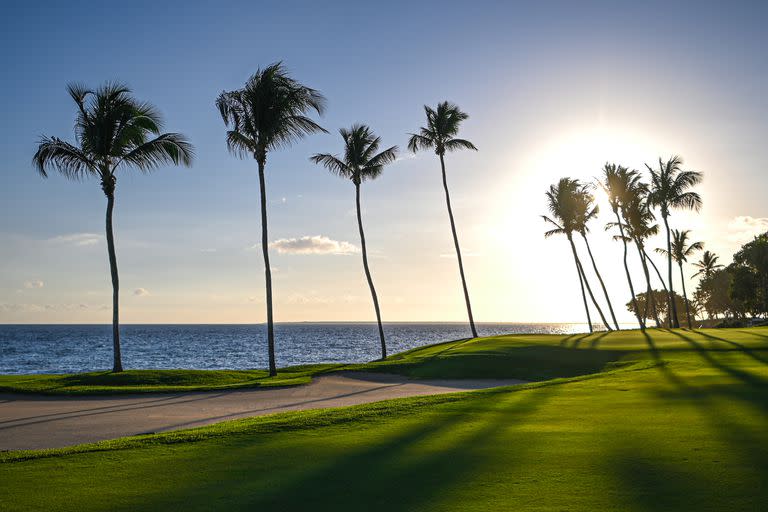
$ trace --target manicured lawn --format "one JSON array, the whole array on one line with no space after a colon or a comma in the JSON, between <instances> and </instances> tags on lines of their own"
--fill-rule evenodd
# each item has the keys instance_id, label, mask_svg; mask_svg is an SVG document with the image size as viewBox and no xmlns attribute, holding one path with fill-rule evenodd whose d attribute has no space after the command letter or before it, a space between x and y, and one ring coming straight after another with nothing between
<instances>
[{"instance_id":1,"label":"manicured lawn","mask_svg":"<svg viewBox=\"0 0 768 512\"><path fill-rule=\"evenodd\" d=\"M277 510L456 511L763 510L768 502L768 328L727 330L627 332L586 336L510 336L443 344L409 352L373 366L420 376L477 376L486 367L491 376L565 377L524 386L442 396L413 398L333 410L290 413L225 423L199 429L55 451L5 454L0 469L0 507L4 510Z\"/></svg>"}]
</instances>

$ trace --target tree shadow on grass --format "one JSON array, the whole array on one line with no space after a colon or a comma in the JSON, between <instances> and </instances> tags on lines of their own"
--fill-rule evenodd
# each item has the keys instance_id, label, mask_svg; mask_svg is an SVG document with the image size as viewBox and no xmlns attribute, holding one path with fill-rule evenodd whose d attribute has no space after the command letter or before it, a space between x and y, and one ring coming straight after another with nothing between
<instances>
[{"instance_id":1,"label":"tree shadow on grass","mask_svg":"<svg viewBox=\"0 0 768 512\"><path fill-rule=\"evenodd\" d=\"M381 441L368 442L362 437L363 448L356 448L361 436L372 436L371 432L348 431L351 441L348 446L336 447L333 454L318 454L317 459L307 458L306 466L279 470L284 474L277 478L271 477L269 461L252 460L244 465L241 459L249 459L249 447L220 447L233 453L218 453L217 458L233 457L229 465L199 461L209 468L216 467L213 474L207 472L194 481L186 481L184 487L175 487L164 498L152 497L148 504L156 507L166 502L171 509L181 503L195 505L194 496L224 496L228 510L271 510L289 511L296 510L372 511L419 510L448 491L454 491L466 482L478 476L494 453L493 444L505 441L501 433L538 409L557 386L550 386L522 392L506 392L453 404L448 410L426 414L419 418L405 419L397 432ZM327 434L338 443L338 431ZM521 453L532 448L521 443ZM254 438L253 443L258 446L260 440Z\"/></svg>"},{"instance_id":2,"label":"tree shadow on grass","mask_svg":"<svg viewBox=\"0 0 768 512\"><path fill-rule=\"evenodd\" d=\"M700 330L694 330L695 333L708 339L728 344L735 347L742 352L760 363L768 365L768 359L758 353L758 350L763 351L768 350L768 348L763 348L756 350L752 349L741 344L728 339L716 336Z\"/></svg>"}]
</instances>

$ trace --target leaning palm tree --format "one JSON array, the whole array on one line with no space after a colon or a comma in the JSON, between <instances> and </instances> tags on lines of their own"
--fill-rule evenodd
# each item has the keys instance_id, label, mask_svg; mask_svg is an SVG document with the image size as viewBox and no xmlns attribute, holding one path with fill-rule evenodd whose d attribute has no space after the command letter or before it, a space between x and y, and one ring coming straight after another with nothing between
<instances>
[{"instance_id":1,"label":"leaning palm tree","mask_svg":"<svg viewBox=\"0 0 768 512\"><path fill-rule=\"evenodd\" d=\"M606 193L611 208L617 220L617 225L620 233L619 237L624 246L623 260L625 273L629 287L634 310L641 329L645 329L645 323L639 310L627 261L628 255L627 238L624 232L624 225L621 214L625 206L635 194L640 184L640 175L635 171L631 171L622 166L610 163L606 163L603 169L603 175L599 183Z\"/></svg>"},{"instance_id":2,"label":"leaning palm tree","mask_svg":"<svg viewBox=\"0 0 768 512\"><path fill-rule=\"evenodd\" d=\"M88 177L98 178L103 192L107 198L106 223L106 236L113 292L112 311L113 359L113 372L122 372L119 320L119 280L113 230L113 214L118 169L133 167L145 173L165 164L191 164L193 153L192 148L183 135L176 133L162 133L161 116L152 105L136 100L127 86L117 83L108 83L94 90L78 84L67 85L68 92L77 107L74 144L56 137L42 137L33 159L34 165L43 177L47 177L49 170L54 169L69 179L78 180Z\"/></svg>"},{"instance_id":3,"label":"leaning palm tree","mask_svg":"<svg viewBox=\"0 0 768 512\"><path fill-rule=\"evenodd\" d=\"M649 304L657 327L661 326L658 314L658 309L652 287L648 265L648 260L645 249L645 243L649 238L658 234L659 226L655 222L655 217L647 203L647 187L643 184L632 190L633 194L622 206L622 214L624 218L628 238L635 244L639 255L647 285L646 293L650 300L646 300L644 318L648 318L648 310Z\"/></svg>"},{"instance_id":4,"label":"leaning palm tree","mask_svg":"<svg viewBox=\"0 0 768 512\"><path fill-rule=\"evenodd\" d=\"M717 270L724 268L724 265L718 263L719 257L715 254L707 250L702 255L701 260L692 264L699 269L692 277L701 276L705 278L708 278Z\"/></svg>"},{"instance_id":5,"label":"leaning palm tree","mask_svg":"<svg viewBox=\"0 0 768 512\"><path fill-rule=\"evenodd\" d=\"M679 156L673 156L666 163L659 158L659 169L655 170L646 164L651 176L650 191L648 199L650 205L659 208L665 225L667 245L666 252L668 263L669 301L669 309L673 327L680 327L674 297L674 289L672 279L672 247L671 232L668 219L673 209L686 209L699 211L703 202L698 193L688 190L702 181L703 175L696 171L685 171L681 169L683 162Z\"/></svg>"},{"instance_id":6,"label":"leaning palm tree","mask_svg":"<svg viewBox=\"0 0 768 512\"><path fill-rule=\"evenodd\" d=\"M596 218L599 213L599 206L594 204L594 197L591 192L592 187L588 185L580 187L575 198L575 208L576 206L574 228L581 236L586 246L592 265L594 271L598 279L608 306L611 317L616 330L620 330L611 301L601 274L598 269L587 236L589 230L588 225L590 221Z\"/></svg>"},{"instance_id":7,"label":"leaning palm tree","mask_svg":"<svg viewBox=\"0 0 768 512\"><path fill-rule=\"evenodd\" d=\"M555 185L551 185L546 195L548 204L548 208L552 217L542 216L544 221L554 226L554 228L544 233L546 238L559 234L564 234L569 241L580 282L583 301L587 317L590 332L593 332L585 290L587 291L607 330L612 330L596 300L587 279L573 240L573 232L578 230L583 223L583 195L586 189L577 179L563 178Z\"/></svg>"},{"instance_id":8,"label":"leaning palm tree","mask_svg":"<svg viewBox=\"0 0 768 512\"><path fill-rule=\"evenodd\" d=\"M387 352L378 299L368 264L366 244L361 215L360 196L360 187L362 182L374 179L381 175L385 165L393 162L396 158L397 147L393 146L378 153L380 137L375 136L368 126L356 124L348 130L343 128L339 130L344 142L344 153L341 158L331 154L316 154L311 157L312 161L325 167L331 172L343 178L351 180L355 187L357 219L360 237L364 270L370 290L377 319L381 348L381 358L386 360Z\"/></svg>"},{"instance_id":9,"label":"leaning palm tree","mask_svg":"<svg viewBox=\"0 0 768 512\"><path fill-rule=\"evenodd\" d=\"M227 146L232 153L242 158L254 157L258 166L260 193L262 239L261 244L265 268L269 370L271 377L277 374L275 356L271 272L268 249L267 210L265 171L267 154L276 149L287 146L309 134L326 131L306 115L312 110L321 115L324 110L325 98L317 91L301 84L289 76L283 64L279 62L258 70L248 80L242 89L220 93L216 104L227 128Z\"/></svg>"},{"instance_id":10,"label":"leaning palm tree","mask_svg":"<svg viewBox=\"0 0 768 512\"><path fill-rule=\"evenodd\" d=\"M438 104L436 110L424 105L428 126L420 128L419 134L411 134L408 144L408 149L413 152L430 149L438 155L441 164L442 178L448 212L458 263L472 336L478 336L474 321L463 265L459 243L452 211L445 169L444 156L447 151L453 151L461 149L477 150L473 143L463 139L456 138L461 122L468 118L468 114L461 111L457 105L445 101Z\"/></svg>"},{"instance_id":11,"label":"leaning palm tree","mask_svg":"<svg viewBox=\"0 0 768 512\"><path fill-rule=\"evenodd\" d=\"M680 274L682 285L684 301L686 305L686 309L688 328L692 328L691 314L690 309L690 304L687 296L685 284L685 278L683 270L683 265L695 252L703 249L703 242L693 242L688 245L688 241L690 230L681 231L677 230L672 230L671 255L664 249L656 249L658 253L670 256L679 266Z\"/></svg>"}]
</instances>

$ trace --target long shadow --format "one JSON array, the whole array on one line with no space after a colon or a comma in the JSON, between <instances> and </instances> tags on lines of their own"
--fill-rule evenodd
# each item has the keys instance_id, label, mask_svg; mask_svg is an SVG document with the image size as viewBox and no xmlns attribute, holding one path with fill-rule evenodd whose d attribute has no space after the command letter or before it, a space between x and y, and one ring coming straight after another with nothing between
<instances>
[{"instance_id":1,"label":"long shadow","mask_svg":"<svg viewBox=\"0 0 768 512\"><path fill-rule=\"evenodd\" d=\"M676 330L666 330L670 333L689 343L699 355L703 359L712 366L734 377L751 386L763 388L768 386L768 381L767 381L748 372L741 371L713 358L709 351L700 345L697 341L690 337L684 335L680 332Z\"/></svg>"},{"instance_id":2,"label":"long shadow","mask_svg":"<svg viewBox=\"0 0 768 512\"><path fill-rule=\"evenodd\" d=\"M590 344L590 348L594 349L598 347L602 339L609 335L609 330L598 335L595 339L591 340Z\"/></svg>"},{"instance_id":3,"label":"long shadow","mask_svg":"<svg viewBox=\"0 0 768 512\"><path fill-rule=\"evenodd\" d=\"M61 413L62 417L44 419L13 425L1 426L0 430L9 429L44 423L81 418L85 417L129 411L150 409L160 407L165 407L192 402L214 399L231 394L238 391L230 391L213 395L174 402L170 404L154 404L150 405L138 404L117 409L94 412L89 412L82 414L74 413ZM236 412L238 416L276 410L327 401L359 395L386 388L392 388L404 385L402 383L397 385L384 385L362 390L319 398L304 400L267 408L259 408L246 411ZM232 418L232 414L220 416L200 418L192 422L182 423L177 426L161 427L165 429L172 429L187 425L210 421Z\"/></svg>"},{"instance_id":4,"label":"long shadow","mask_svg":"<svg viewBox=\"0 0 768 512\"><path fill-rule=\"evenodd\" d=\"M766 359L757 354L755 350L749 348L741 344L725 338L715 336L700 330L694 330L694 332L706 338L717 341L732 345L733 346L750 357L763 364L768 365L768 359Z\"/></svg>"},{"instance_id":5,"label":"long shadow","mask_svg":"<svg viewBox=\"0 0 768 512\"><path fill-rule=\"evenodd\" d=\"M586 333L580 334L573 334L561 340L560 346L567 347L573 339L573 346L577 346L581 340L590 336L590 334Z\"/></svg>"},{"instance_id":6,"label":"long shadow","mask_svg":"<svg viewBox=\"0 0 768 512\"><path fill-rule=\"evenodd\" d=\"M499 393L490 397L452 406L468 409L464 414L459 410L438 411L412 419L406 416L398 433L363 449L354 449L358 442L369 443L360 436L373 434L363 432L351 433L349 447L335 449L331 456L318 453L309 470L302 467L291 468L290 473L270 478L267 470L267 482L259 473L263 466L247 454L248 447L234 446L225 449L241 451L234 457L247 460L245 468L242 463L233 463L230 454L217 451L216 469L173 487L173 495L165 495L161 500L168 503L168 508L190 499L190 493L208 496L226 495L234 509L296 510L364 510L368 511L417 510L439 497L444 491L453 490L476 475L493 455L493 439L505 429L514 427L517 421L536 411L554 391L545 387L521 393ZM158 496L145 497L150 505L157 506ZM141 502L125 508L130 511L141 507ZM519 450L530 450L532 446L520 443ZM467 414L471 414L473 424L467 425ZM338 444L339 439L337 431L333 436ZM249 443L258 445L259 441L255 439Z\"/></svg>"}]
</instances>

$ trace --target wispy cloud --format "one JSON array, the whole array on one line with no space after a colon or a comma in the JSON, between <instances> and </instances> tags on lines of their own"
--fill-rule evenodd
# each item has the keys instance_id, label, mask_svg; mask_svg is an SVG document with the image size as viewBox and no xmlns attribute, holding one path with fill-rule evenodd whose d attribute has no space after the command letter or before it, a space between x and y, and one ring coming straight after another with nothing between
<instances>
[{"instance_id":1,"label":"wispy cloud","mask_svg":"<svg viewBox=\"0 0 768 512\"><path fill-rule=\"evenodd\" d=\"M134 290L133 295L142 297L143 296L148 296L151 294L150 293L147 289L143 288L138 288Z\"/></svg>"},{"instance_id":2,"label":"wispy cloud","mask_svg":"<svg viewBox=\"0 0 768 512\"><path fill-rule=\"evenodd\" d=\"M729 241L740 244L748 242L757 235L768 231L768 217L758 218L748 216L737 216L728 223L728 236Z\"/></svg>"},{"instance_id":3,"label":"wispy cloud","mask_svg":"<svg viewBox=\"0 0 768 512\"><path fill-rule=\"evenodd\" d=\"M74 233L72 234L61 235L48 239L48 242L59 244L78 246L90 246L98 244L102 238L101 235L93 233Z\"/></svg>"},{"instance_id":4,"label":"wispy cloud","mask_svg":"<svg viewBox=\"0 0 768 512\"><path fill-rule=\"evenodd\" d=\"M270 248L275 248L280 254L299 254L304 255L313 254L324 255L322 254L345 255L359 252L359 249L354 245L345 241L337 241L321 235L307 236L298 238L280 239L269 244Z\"/></svg>"},{"instance_id":5,"label":"wispy cloud","mask_svg":"<svg viewBox=\"0 0 768 512\"><path fill-rule=\"evenodd\" d=\"M37 279L36 280L32 280L24 282L23 286L27 289L36 289L43 288L45 283L41 280Z\"/></svg>"}]
</instances>

